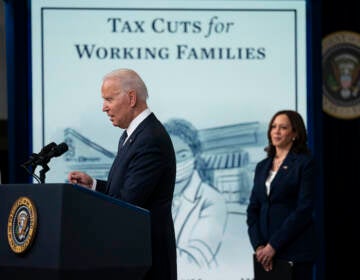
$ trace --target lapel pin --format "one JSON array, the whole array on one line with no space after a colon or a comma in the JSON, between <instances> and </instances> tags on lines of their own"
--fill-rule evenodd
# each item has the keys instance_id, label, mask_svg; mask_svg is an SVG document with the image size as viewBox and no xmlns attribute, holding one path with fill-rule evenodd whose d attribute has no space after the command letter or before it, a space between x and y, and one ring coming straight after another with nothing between
<instances>
[{"instance_id":1,"label":"lapel pin","mask_svg":"<svg viewBox=\"0 0 360 280\"><path fill-rule=\"evenodd\" d=\"M286 165L282 167L284 168L282 169L286 169L285 170L289 167Z\"/></svg>"}]
</instances>

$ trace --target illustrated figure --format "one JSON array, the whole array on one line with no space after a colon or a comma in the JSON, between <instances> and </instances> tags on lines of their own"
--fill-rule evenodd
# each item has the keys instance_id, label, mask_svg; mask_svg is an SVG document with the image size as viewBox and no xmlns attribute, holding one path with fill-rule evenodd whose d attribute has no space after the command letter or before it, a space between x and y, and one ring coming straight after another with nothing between
<instances>
[{"instance_id":1,"label":"illustrated figure","mask_svg":"<svg viewBox=\"0 0 360 280\"><path fill-rule=\"evenodd\" d=\"M227 216L226 201L220 192L215 188L204 181L201 174L203 170L201 156L201 144L198 137L198 133L194 126L188 121L181 119L172 119L164 124L172 140L175 149L176 157L176 177L173 204L172 213L174 221L176 236L178 267L185 267L189 265L198 268L213 268L219 266L216 257L221 245L226 226Z\"/></svg>"}]
</instances>

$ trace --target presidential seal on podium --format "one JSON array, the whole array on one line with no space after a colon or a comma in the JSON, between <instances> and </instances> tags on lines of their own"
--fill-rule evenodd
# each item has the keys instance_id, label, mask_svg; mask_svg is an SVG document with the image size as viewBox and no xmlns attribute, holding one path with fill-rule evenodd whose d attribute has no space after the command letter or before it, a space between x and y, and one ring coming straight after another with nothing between
<instances>
[{"instance_id":1,"label":"presidential seal on podium","mask_svg":"<svg viewBox=\"0 0 360 280\"><path fill-rule=\"evenodd\" d=\"M23 253L29 248L33 241L36 233L37 225L37 213L35 205L32 200L26 197L19 197L14 203L11 209L8 219L7 232L8 242L12 251L15 253L19 254Z\"/></svg>"}]
</instances>

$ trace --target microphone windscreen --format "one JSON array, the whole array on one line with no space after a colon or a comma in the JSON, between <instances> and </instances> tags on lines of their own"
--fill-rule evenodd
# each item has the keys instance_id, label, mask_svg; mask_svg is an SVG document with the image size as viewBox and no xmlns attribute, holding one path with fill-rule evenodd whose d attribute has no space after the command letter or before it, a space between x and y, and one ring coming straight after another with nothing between
<instances>
[{"instance_id":1,"label":"microphone windscreen","mask_svg":"<svg viewBox=\"0 0 360 280\"><path fill-rule=\"evenodd\" d=\"M54 142L52 142L42 148L39 154L37 155L41 156L45 155L57 147L57 144Z\"/></svg>"},{"instance_id":2,"label":"microphone windscreen","mask_svg":"<svg viewBox=\"0 0 360 280\"><path fill-rule=\"evenodd\" d=\"M64 142L63 142L58 145L57 146L55 150L54 156L56 157L60 156L66 152L67 150L68 152L68 145Z\"/></svg>"}]
</instances>

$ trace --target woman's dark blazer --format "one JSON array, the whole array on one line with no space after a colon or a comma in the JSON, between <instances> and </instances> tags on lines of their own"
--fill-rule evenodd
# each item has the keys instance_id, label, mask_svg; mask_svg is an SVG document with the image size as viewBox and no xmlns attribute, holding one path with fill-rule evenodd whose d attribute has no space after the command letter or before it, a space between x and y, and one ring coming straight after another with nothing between
<instances>
[{"instance_id":1,"label":"woman's dark blazer","mask_svg":"<svg viewBox=\"0 0 360 280\"><path fill-rule=\"evenodd\" d=\"M177 278L176 255L176 246L174 228L171 212L172 201L175 181L176 163L174 149L170 137L163 126L152 112L145 120L141 122L125 143L123 147L119 150L109 174L107 182L98 180L96 190L100 191L114 197L149 210L151 214L152 256L152 266L145 279L173 280Z\"/></svg>"},{"instance_id":2,"label":"woman's dark blazer","mask_svg":"<svg viewBox=\"0 0 360 280\"><path fill-rule=\"evenodd\" d=\"M316 180L316 170L314 161L310 155L289 153L279 169L270 186L270 192L267 196L265 182L271 169L273 158L268 157L257 164L254 176L254 183L247 211L247 217L248 233L251 244L254 250L259 246L269 243L276 251L276 257L282 259L290 260L296 262L309 261L313 261L315 256L315 233L313 221L313 213L316 188L315 184Z\"/></svg>"}]
</instances>

